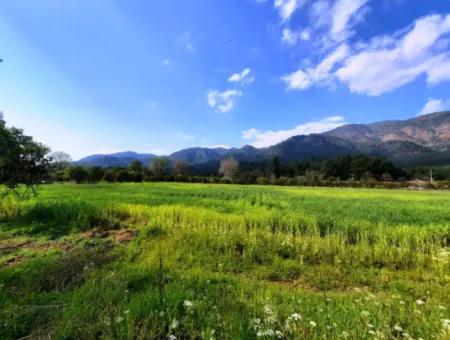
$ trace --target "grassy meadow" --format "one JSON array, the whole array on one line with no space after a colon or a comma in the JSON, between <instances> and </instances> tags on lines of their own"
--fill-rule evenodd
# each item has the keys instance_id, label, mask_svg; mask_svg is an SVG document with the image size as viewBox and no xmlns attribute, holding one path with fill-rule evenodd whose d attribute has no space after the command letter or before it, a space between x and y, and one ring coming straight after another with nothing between
<instances>
[{"instance_id":1,"label":"grassy meadow","mask_svg":"<svg viewBox=\"0 0 450 340\"><path fill-rule=\"evenodd\" d=\"M43 186L38 197L23 201L9 198L0 202L0 339L277 339L450 339L450 192L423 192L365 189L315 188L159 183L143 184L55 185Z\"/></svg>"}]
</instances>

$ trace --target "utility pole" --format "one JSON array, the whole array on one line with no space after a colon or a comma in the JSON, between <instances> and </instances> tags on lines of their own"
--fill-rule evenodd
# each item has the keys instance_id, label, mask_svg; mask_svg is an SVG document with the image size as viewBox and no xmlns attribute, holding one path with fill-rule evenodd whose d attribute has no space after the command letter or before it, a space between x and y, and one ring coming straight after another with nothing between
<instances>
[{"instance_id":1,"label":"utility pole","mask_svg":"<svg viewBox=\"0 0 450 340\"><path fill-rule=\"evenodd\" d=\"M430 183L433 183L433 173L431 167L430 170Z\"/></svg>"}]
</instances>

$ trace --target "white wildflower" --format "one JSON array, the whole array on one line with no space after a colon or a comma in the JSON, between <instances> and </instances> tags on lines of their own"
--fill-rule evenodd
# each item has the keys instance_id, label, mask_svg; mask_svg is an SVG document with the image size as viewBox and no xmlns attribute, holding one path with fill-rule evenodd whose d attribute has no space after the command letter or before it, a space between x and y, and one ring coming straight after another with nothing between
<instances>
[{"instance_id":1,"label":"white wildflower","mask_svg":"<svg viewBox=\"0 0 450 340\"><path fill-rule=\"evenodd\" d=\"M292 320L296 321L301 320L301 315L297 313L293 313L290 317Z\"/></svg>"},{"instance_id":2,"label":"white wildflower","mask_svg":"<svg viewBox=\"0 0 450 340\"><path fill-rule=\"evenodd\" d=\"M177 319L173 319L172 323L170 325L170 329L176 329L178 327L179 323L179 321Z\"/></svg>"},{"instance_id":3,"label":"white wildflower","mask_svg":"<svg viewBox=\"0 0 450 340\"><path fill-rule=\"evenodd\" d=\"M398 324L393 327L395 331L396 331L400 332L403 331L402 326L401 328Z\"/></svg>"},{"instance_id":4,"label":"white wildflower","mask_svg":"<svg viewBox=\"0 0 450 340\"><path fill-rule=\"evenodd\" d=\"M168 340L175 340L178 338L174 335L169 335L168 338Z\"/></svg>"},{"instance_id":5,"label":"white wildflower","mask_svg":"<svg viewBox=\"0 0 450 340\"><path fill-rule=\"evenodd\" d=\"M193 303L191 301L187 300L186 299L183 303L183 306L187 309L189 309L193 307Z\"/></svg>"},{"instance_id":6,"label":"white wildflower","mask_svg":"<svg viewBox=\"0 0 450 340\"><path fill-rule=\"evenodd\" d=\"M450 319L442 319L442 324L444 328L448 331L450 331Z\"/></svg>"},{"instance_id":7,"label":"white wildflower","mask_svg":"<svg viewBox=\"0 0 450 340\"><path fill-rule=\"evenodd\" d=\"M348 338L349 337L349 333L347 331L343 331L341 335L343 336L341 337Z\"/></svg>"},{"instance_id":8,"label":"white wildflower","mask_svg":"<svg viewBox=\"0 0 450 340\"><path fill-rule=\"evenodd\" d=\"M315 328L317 325L317 323L311 320L309 323L312 328Z\"/></svg>"},{"instance_id":9,"label":"white wildflower","mask_svg":"<svg viewBox=\"0 0 450 340\"><path fill-rule=\"evenodd\" d=\"M370 335L374 335L377 333L373 330L369 330L368 332Z\"/></svg>"},{"instance_id":10,"label":"white wildflower","mask_svg":"<svg viewBox=\"0 0 450 340\"><path fill-rule=\"evenodd\" d=\"M361 316L366 317L367 317L371 314L367 311L363 310L361 313Z\"/></svg>"},{"instance_id":11,"label":"white wildflower","mask_svg":"<svg viewBox=\"0 0 450 340\"><path fill-rule=\"evenodd\" d=\"M420 299L419 299L417 300L416 301L417 306L418 305L422 305L425 304L425 301L424 301Z\"/></svg>"}]
</instances>

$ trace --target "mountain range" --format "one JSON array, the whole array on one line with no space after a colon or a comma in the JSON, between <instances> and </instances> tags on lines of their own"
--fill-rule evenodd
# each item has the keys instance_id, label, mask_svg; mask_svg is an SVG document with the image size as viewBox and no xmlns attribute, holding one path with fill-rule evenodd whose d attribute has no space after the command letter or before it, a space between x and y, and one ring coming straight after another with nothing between
<instances>
[{"instance_id":1,"label":"mountain range","mask_svg":"<svg viewBox=\"0 0 450 340\"><path fill-rule=\"evenodd\" d=\"M408 120L400 120L386 121L369 124L353 124L345 125L324 133L294 136L278 144L264 148L258 148L248 145L241 148L208 148L198 147L185 149L175 152L168 156L171 161L183 160L196 167L203 167L207 169L216 169L221 159L232 156L240 162L249 163L262 163L276 156L280 157L281 162L286 163L314 159L325 159L347 154L364 154L385 158L401 166L435 165L450 164L450 111L419 116ZM151 154L140 154L129 151L125 152L103 155L93 155L84 158L75 163L86 166L121 167L128 166L134 159L146 164L153 158L158 156Z\"/></svg>"}]
</instances>

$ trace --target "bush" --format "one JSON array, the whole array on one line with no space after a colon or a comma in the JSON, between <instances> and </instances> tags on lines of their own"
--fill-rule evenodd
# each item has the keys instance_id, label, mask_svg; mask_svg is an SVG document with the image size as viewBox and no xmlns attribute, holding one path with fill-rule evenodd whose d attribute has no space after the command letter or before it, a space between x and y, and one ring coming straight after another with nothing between
<instances>
[{"instance_id":1,"label":"bush","mask_svg":"<svg viewBox=\"0 0 450 340\"><path fill-rule=\"evenodd\" d=\"M264 177L258 177L256 180L256 184L260 185L264 185L268 184L268 180Z\"/></svg>"}]
</instances>

